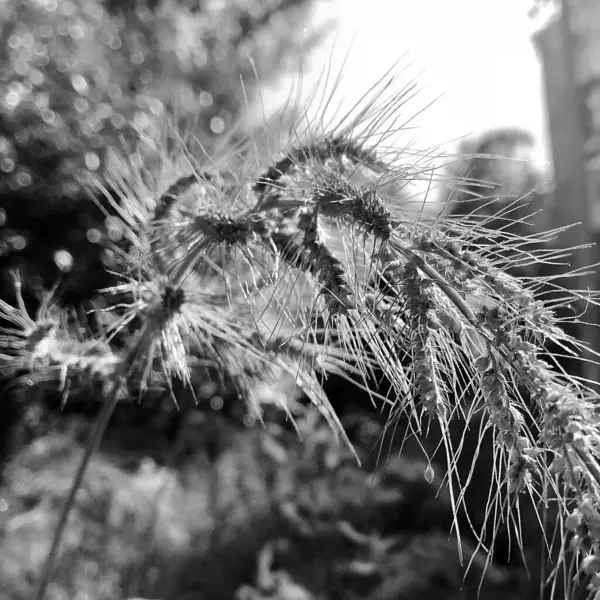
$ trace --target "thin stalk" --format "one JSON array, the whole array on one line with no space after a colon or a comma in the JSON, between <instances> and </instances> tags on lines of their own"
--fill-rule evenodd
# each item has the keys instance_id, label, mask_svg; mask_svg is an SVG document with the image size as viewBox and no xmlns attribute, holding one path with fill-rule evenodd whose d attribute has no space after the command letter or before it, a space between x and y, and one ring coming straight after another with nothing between
<instances>
[{"instance_id":1,"label":"thin stalk","mask_svg":"<svg viewBox=\"0 0 600 600\"><path fill-rule=\"evenodd\" d=\"M34 600L44 600L47 588L54 571L56 559L68 520L75 503L77 494L81 486L91 459L98 448L105 431L118 402L119 392L122 382L121 376L117 376L113 383L108 400L102 409L94 426L92 436L87 445L75 475L66 501L61 511L59 520L53 536L51 545L40 576L34 596Z\"/></svg>"},{"instance_id":2,"label":"thin stalk","mask_svg":"<svg viewBox=\"0 0 600 600\"><path fill-rule=\"evenodd\" d=\"M54 571L56 559L68 520L70 514L75 504L77 494L82 484L91 460L97 450L118 402L119 396L119 390L141 356L142 352L153 335L153 326L147 323L138 340L129 351L115 375L107 400L102 409L94 426L91 438L87 444L73 480L67 499L61 511L48 554L41 573L33 600L44 600L47 588Z\"/></svg>"}]
</instances>

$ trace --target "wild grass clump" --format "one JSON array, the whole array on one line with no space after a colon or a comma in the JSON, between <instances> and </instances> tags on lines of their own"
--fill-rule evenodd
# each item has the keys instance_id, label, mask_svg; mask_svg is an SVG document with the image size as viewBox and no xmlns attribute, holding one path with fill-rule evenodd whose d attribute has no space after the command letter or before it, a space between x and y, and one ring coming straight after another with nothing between
<instances>
[{"instance_id":1,"label":"wild grass clump","mask_svg":"<svg viewBox=\"0 0 600 600\"><path fill-rule=\"evenodd\" d=\"M105 263L116 282L100 292L98 306L91 311L89 334L47 298L36 315L30 315L20 298L17 278L17 306L0 303L0 315L4 321L0 372L8 377L19 376L21 384L55 385L67 398L77 388L99 380L103 407L68 496L35 598L43 599L63 533L90 460L119 401L162 388L175 404L182 393L194 395L209 368L219 382L232 384L241 401L249 401L258 382L274 382L286 372L328 422L334 435L353 448L322 387L332 373L350 380L390 414L385 431L397 437L424 436L435 425L446 455L446 470L440 477L451 499L457 530L471 476L457 468L463 444L449 433L454 421L494 438L493 486L486 501L486 526L475 537L491 558L498 529L509 526L517 545L522 546L519 505L524 497L538 508L542 530L545 511L552 509L558 517L557 534L546 541L549 555L559 555L549 580L558 581L557 572L569 561L565 593L575 592L574 575L584 575L591 594L599 592L600 432L596 398L588 382L560 370L559 354L580 355L584 345L565 333L559 308L593 298L569 289L545 298L548 290L558 289L553 279L515 278L507 273L515 264L555 264L565 252L546 247L553 232L523 237L497 232L490 247L486 221L458 220L431 213L409 198L408 186L420 181L427 185L441 181L431 165L415 163L387 146L404 95L393 93L385 80L350 114L330 125L320 121L291 128L281 141L265 137L267 151L255 140L211 158L194 153L192 141L168 151L160 135L139 137L144 156L152 149L160 159L159 171L145 171L136 152L116 154L104 205L122 232L120 244L106 243ZM438 475L429 467L423 471L428 482Z\"/></svg>"}]
</instances>

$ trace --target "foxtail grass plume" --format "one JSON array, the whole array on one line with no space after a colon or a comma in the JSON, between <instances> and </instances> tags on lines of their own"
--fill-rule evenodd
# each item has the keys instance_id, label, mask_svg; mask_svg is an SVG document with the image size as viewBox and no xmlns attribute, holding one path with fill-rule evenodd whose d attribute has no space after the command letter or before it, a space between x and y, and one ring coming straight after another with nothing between
<instances>
[{"instance_id":1,"label":"foxtail grass plume","mask_svg":"<svg viewBox=\"0 0 600 600\"><path fill-rule=\"evenodd\" d=\"M122 243L107 247L106 264L119 281L101 293L106 306L96 316L108 323L104 342L118 350L119 361L110 375L114 383L105 400L111 410L124 388L162 386L176 402L175 380L195 392L194 363L209 362L220 377L232 380L243 402L256 380L275 380L283 371L292 377L346 444L350 443L322 388L324 378L334 373L369 391L372 401L389 411L388 432L407 422L404 435L425 435L433 422L442 434L447 470L444 479L457 517L463 510L470 477L457 468L462 446L449 432L454 420L494 436L494 485L487 500L487 531L476 532L481 548L492 554L496 532L505 523L512 527L520 545L519 503L526 494L542 513L551 504L557 507L562 526L558 540L562 565L571 548L579 572L587 575L591 593L600 591L600 433L596 396L588 383L563 371L551 347L577 358L584 346L566 333L556 311L572 303L596 301L594 294L558 289L553 277L516 279L508 273L513 265L551 264L564 259L565 251L551 249L552 231L521 237L487 230L485 220L451 218L409 193L409 184L449 185L437 167L442 154L433 150L420 154L387 145L399 124L407 122L402 109L414 86L399 91L393 74L375 86L351 112L334 122L299 122L275 139L272 122L248 140L212 158L195 151L193 140L179 140L175 151L166 152L165 132L145 133L138 143L157 154L159 169L146 172L131 147L115 164L105 193L123 233ZM51 363L48 349L57 334L44 315L35 322L22 309L2 304L2 315L16 327L5 330L1 372L46 373ZM41 600L52 570L50 559L37 597ZM314 98L324 107L334 99L334 93ZM107 425L108 408L99 431ZM434 481L430 466L424 476ZM68 504L74 503L76 484Z\"/></svg>"}]
</instances>

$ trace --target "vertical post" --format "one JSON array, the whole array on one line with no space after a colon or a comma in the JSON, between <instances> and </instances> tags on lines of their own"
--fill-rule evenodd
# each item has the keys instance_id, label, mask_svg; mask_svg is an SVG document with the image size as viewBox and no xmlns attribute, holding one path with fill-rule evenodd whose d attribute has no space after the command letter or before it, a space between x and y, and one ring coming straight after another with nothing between
<instances>
[{"instance_id":1,"label":"vertical post","mask_svg":"<svg viewBox=\"0 0 600 600\"><path fill-rule=\"evenodd\" d=\"M558 228L576 223L581 224L566 231L557 240L561 247L570 247L593 243L593 232L591 226L593 209L585 163L584 151L586 139L581 93L576 76L577 60L573 35L569 0L561 0L559 15L543 30L536 35L536 42L542 52L545 93L555 175L555 199L550 208L550 222L552 227ZM571 270L582 270L596 261L594 248L576 251L570 259ZM595 326L582 324L576 333L577 337L595 350L599 349L598 338L600 333ZM566 280L565 285L582 289L595 289L597 280L595 275L580 276ZM593 382L600 382L600 366L588 361L584 364L582 376ZM588 305L586 313L582 320L594 324L598 323L598 311L594 305ZM583 358L594 362L594 356L588 351Z\"/></svg>"}]
</instances>

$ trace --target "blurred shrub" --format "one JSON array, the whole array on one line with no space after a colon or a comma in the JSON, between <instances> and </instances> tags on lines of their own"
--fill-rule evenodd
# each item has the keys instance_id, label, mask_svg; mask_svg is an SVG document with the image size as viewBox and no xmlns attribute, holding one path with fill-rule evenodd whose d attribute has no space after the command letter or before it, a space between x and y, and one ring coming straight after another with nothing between
<instances>
[{"instance_id":1,"label":"blurred shrub","mask_svg":"<svg viewBox=\"0 0 600 600\"><path fill-rule=\"evenodd\" d=\"M458 191L453 194L453 202L450 206L451 213L458 216L468 216L486 220L486 227L493 229L503 228L517 235L527 236L533 226L538 233L547 228L546 215L543 211L548 202L548 193L544 175L534 161L533 154L536 143L530 132L517 128L500 128L487 131L466 140L459 146L459 160L451 169L451 176L463 181Z\"/></svg>"},{"instance_id":2,"label":"blurred shrub","mask_svg":"<svg viewBox=\"0 0 600 600\"><path fill-rule=\"evenodd\" d=\"M88 193L97 184L103 184L108 148L118 148L144 134L155 122L174 121L173 131L193 132L207 155L214 143L238 123L254 97L256 85L272 81L321 37L322 29L305 30L311 14L312 0L136 0L0 0L0 266L0 299L9 297L10 269L21 271L26 293L52 285L60 274L69 274L60 288L68 304L90 297L92 289L106 285L101 262L100 236L115 233Z\"/></svg>"},{"instance_id":3,"label":"blurred shrub","mask_svg":"<svg viewBox=\"0 0 600 600\"><path fill-rule=\"evenodd\" d=\"M251 90L258 76L263 83L280 73L299 50L298 33L307 19L309 0L280 0L235 2L158 0L151 2L103 2L99 0L0 0L0 189L33 188L40 196L75 194L81 182L93 182L91 175L102 170L106 148L119 144L119 137L131 137L135 129L143 131L150 122L174 111L184 120L193 121L207 148L211 138L224 133L239 117L245 102L240 77Z\"/></svg>"},{"instance_id":4,"label":"blurred shrub","mask_svg":"<svg viewBox=\"0 0 600 600\"><path fill-rule=\"evenodd\" d=\"M186 435L195 448L186 456L171 454L171 464L164 467L146 458L125 467L121 456L109 445L94 459L59 560L55 578L47 596L49 600L84 598L108 600L138 596L168 600L191 600L207 598L278 598L282 600L361 598L395 599L425 596L475 599L485 559L476 560L466 583L456 552L456 539L447 535L452 512L447 494L438 494L439 479L427 484L422 475L425 465L413 456L393 459L376 473L358 468L349 454L333 440L327 425L310 416L298 422L304 439L275 425L253 430L236 428L216 415L203 424L190 422ZM10 464L2 493L4 513L0 525L0 578L4 583L2 600L27 600L52 533L52 526L76 465L84 424L73 420L27 446ZM490 564L483 588L486 598L516 597L527 588L519 571ZM208 430L218 430L229 441L218 454L208 453L203 438ZM468 561L475 547L466 540L462 547ZM414 527L398 526L411 521Z\"/></svg>"}]
</instances>

